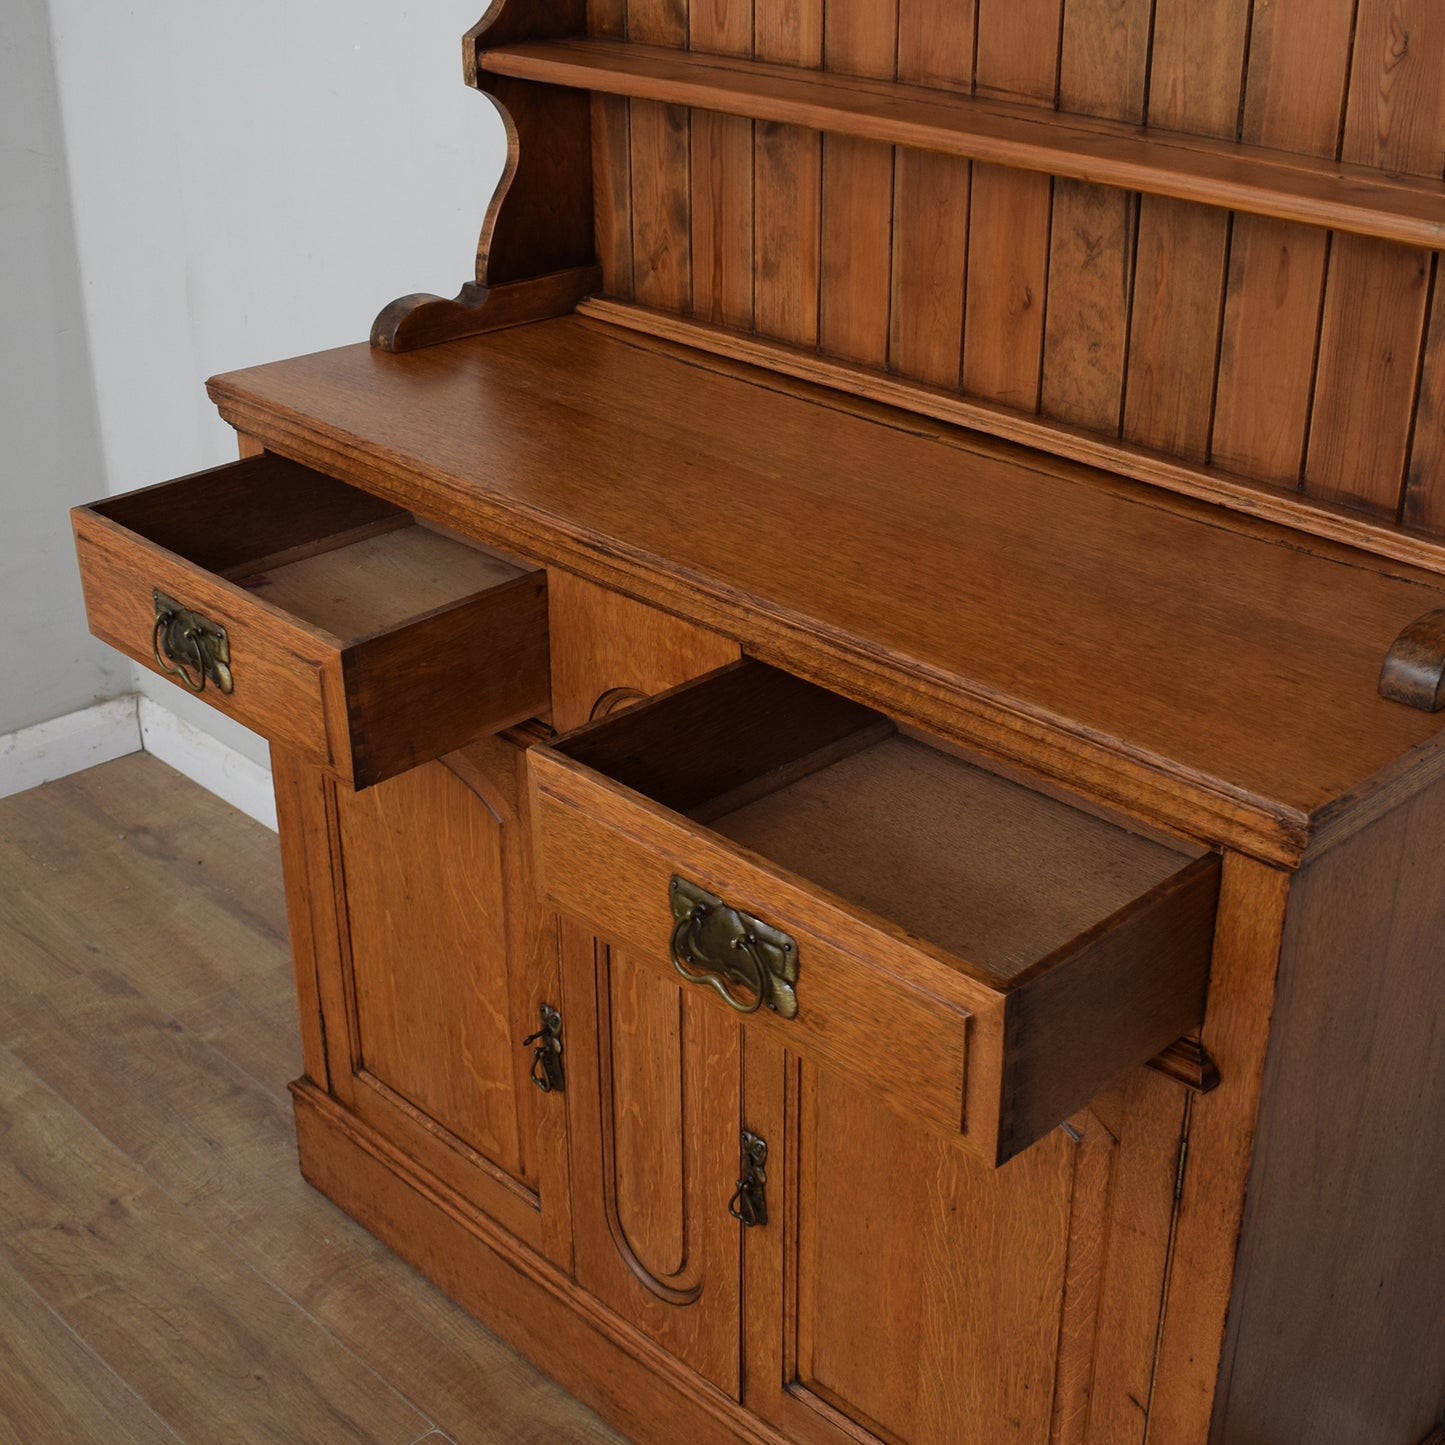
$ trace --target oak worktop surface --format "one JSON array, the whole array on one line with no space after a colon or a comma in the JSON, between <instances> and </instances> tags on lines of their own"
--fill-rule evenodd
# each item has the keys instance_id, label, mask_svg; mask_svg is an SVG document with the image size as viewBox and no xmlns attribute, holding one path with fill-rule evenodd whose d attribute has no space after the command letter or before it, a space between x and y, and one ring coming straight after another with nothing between
<instances>
[{"instance_id":1,"label":"oak worktop surface","mask_svg":"<svg viewBox=\"0 0 1445 1445\"><path fill-rule=\"evenodd\" d=\"M732 634L751 652L920 722L1048 770L1061 750L1104 796L1139 801L1163 819L1283 862L1295 861L1314 831L1437 756L1440 720L1377 696L1379 665L1402 626L1445 602L1442 579L1206 507L1092 470L576 318L561 318L397 356L358 345L220 376L209 384L224 417L271 447L469 530L531 559L564 566Z\"/></svg>"}]
</instances>

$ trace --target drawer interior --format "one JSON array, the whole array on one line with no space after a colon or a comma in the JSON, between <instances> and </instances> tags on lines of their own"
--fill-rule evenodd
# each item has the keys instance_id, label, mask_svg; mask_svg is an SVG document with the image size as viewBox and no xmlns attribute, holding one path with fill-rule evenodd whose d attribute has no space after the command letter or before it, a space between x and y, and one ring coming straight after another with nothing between
<instances>
[{"instance_id":1,"label":"drawer interior","mask_svg":"<svg viewBox=\"0 0 1445 1445\"><path fill-rule=\"evenodd\" d=\"M529 569L431 525L402 508L298 464L268 454L223 470L182 479L100 502L92 509L147 540L241 587L282 610L349 643L390 631L523 575Z\"/></svg>"},{"instance_id":2,"label":"drawer interior","mask_svg":"<svg viewBox=\"0 0 1445 1445\"><path fill-rule=\"evenodd\" d=\"M748 660L557 745L576 760L941 950L964 972L994 986L1020 984L1032 967L1175 875L1204 849L1168 846L1044 795L901 732L890 719L781 671Z\"/></svg>"},{"instance_id":3,"label":"drawer interior","mask_svg":"<svg viewBox=\"0 0 1445 1445\"><path fill-rule=\"evenodd\" d=\"M781 781L779 787L707 821L714 830L955 955L970 959L997 979L1008 980L1178 871L1180 854L897 733L864 740L858 751L841 758L824 758L816 770Z\"/></svg>"}]
</instances>

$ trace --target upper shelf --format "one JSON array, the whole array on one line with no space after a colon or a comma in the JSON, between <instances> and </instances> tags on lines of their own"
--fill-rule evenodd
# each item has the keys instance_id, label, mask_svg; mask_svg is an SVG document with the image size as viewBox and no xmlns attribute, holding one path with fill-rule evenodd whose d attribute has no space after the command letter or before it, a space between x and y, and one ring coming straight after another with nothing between
<instances>
[{"instance_id":1,"label":"upper shelf","mask_svg":"<svg viewBox=\"0 0 1445 1445\"><path fill-rule=\"evenodd\" d=\"M616 41L575 39L483 49L478 58L482 71L569 88L657 101L837 133L1435 249L1445 249L1445 186L1439 179L1393 175L1367 167L903 84Z\"/></svg>"}]
</instances>

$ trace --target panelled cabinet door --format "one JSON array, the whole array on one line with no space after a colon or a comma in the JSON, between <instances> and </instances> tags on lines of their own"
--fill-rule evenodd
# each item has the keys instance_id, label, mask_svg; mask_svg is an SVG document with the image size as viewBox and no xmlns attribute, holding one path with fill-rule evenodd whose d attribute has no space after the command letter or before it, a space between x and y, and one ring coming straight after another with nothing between
<instances>
[{"instance_id":1,"label":"panelled cabinet door","mask_svg":"<svg viewBox=\"0 0 1445 1445\"><path fill-rule=\"evenodd\" d=\"M535 898L526 832L523 733L493 737L357 793L303 769L301 791L313 811L311 835L324 828L332 897L312 897L311 915L330 1092L419 1166L518 1237L565 1267L570 1261L564 1089L568 1064L565 1013L560 1040L563 1090L542 1091L532 1079L533 1049L523 1042L540 1028L541 1006L561 1004L556 922Z\"/></svg>"},{"instance_id":2,"label":"panelled cabinet door","mask_svg":"<svg viewBox=\"0 0 1445 1445\"><path fill-rule=\"evenodd\" d=\"M735 1021L571 924L563 924L573 1075L570 1086L576 1277L587 1290L720 1389L736 1398L739 1391L739 1225L727 1208L737 1175L742 1039Z\"/></svg>"},{"instance_id":3,"label":"panelled cabinet door","mask_svg":"<svg viewBox=\"0 0 1445 1445\"><path fill-rule=\"evenodd\" d=\"M940 1134L911 1125L861 1087L802 1060L752 1046L749 1040L745 1118L769 1139L769 1226L748 1231L744 1243L745 1404L795 1440L835 1445L872 1438L898 1445L1017 1441L1021 1445L1126 1445L1143 1441L1184 1111L1183 1090L1145 1071L995 1171Z\"/></svg>"},{"instance_id":4,"label":"panelled cabinet door","mask_svg":"<svg viewBox=\"0 0 1445 1445\"><path fill-rule=\"evenodd\" d=\"M688 993L671 973L660 977L654 959L636 959L564 920L562 930L571 1071L568 1087L577 1279L585 1288L725 1393L737 1397L740 1384L739 1305L739 1224L727 1211L737 1175L742 1043L735 1018ZM555 569L548 575L554 725L563 732L734 660L737 643ZM663 932L657 943L665 957L669 941Z\"/></svg>"}]
</instances>

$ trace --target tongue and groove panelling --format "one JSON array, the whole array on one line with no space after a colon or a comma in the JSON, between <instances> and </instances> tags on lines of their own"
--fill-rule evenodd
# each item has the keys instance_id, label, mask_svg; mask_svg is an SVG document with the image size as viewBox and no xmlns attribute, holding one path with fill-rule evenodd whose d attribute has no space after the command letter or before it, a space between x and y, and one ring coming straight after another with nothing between
<instances>
[{"instance_id":1,"label":"tongue and groove panelling","mask_svg":"<svg viewBox=\"0 0 1445 1445\"><path fill-rule=\"evenodd\" d=\"M805 349L1071 427L1273 489L1292 491L1434 536L1445 534L1445 302L1434 301L1436 255L1405 246L852 138L637 100L594 100L599 245L610 296ZM1445 8L1430 0L758 0L593 0L593 34L950 89L1435 177L1445 172Z\"/></svg>"}]
</instances>

